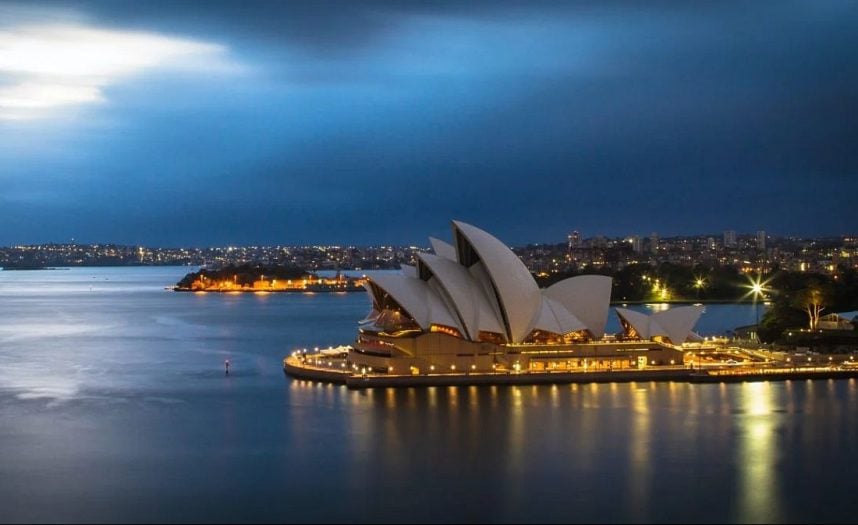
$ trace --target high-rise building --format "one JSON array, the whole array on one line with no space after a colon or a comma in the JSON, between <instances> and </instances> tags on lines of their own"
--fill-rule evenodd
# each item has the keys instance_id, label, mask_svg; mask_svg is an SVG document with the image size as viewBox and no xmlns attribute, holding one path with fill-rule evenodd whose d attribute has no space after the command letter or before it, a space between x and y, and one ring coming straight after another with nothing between
<instances>
[{"instance_id":1,"label":"high-rise building","mask_svg":"<svg viewBox=\"0 0 858 525\"><path fill-rule=\"evenodd\" d=\"M765 252L766 248L766 232L763 230L759 230L756 235L757 237L757 247L758 251L762 251Z\"/></svg>"},{"instance_id":2,"label":"high-rise building","mask_svg":"<svg viewBox=\"0 0 858 525\"><path fill-rule=\"evenodd\" d=\"M568 235L568 249L571 250L581 248L581 239L580 234L577 230L572 232L572 233Z\"/></svg>"},{"instance_id":3,"label":"high-rise building","mask_svg":"<svg viewBox=\"0 0 858 525\"><path fill-rule=\"evenodd\" d=\"M716 249L716 243L714 238L712 237L708 237L707 240L707 246L708 250L713 251Z\"/></svg>"},{"instance_id":4,"label":"high-rise building","mask_svg":"<svg viewBox=\"0 0 858 525\"><path fill-rule=\"evenodd\" d=\"M582 244L580 234L577 230L569 234L567 238L568 239L567 252L567 260L576 260L580 255L580 251Z\"/></svg>"},{"instance_id":5,"label":"high-rise building","mask_svg":"<svg viewBox=\"0 0 858 525\"><path fill-rule=\"evenodd\" d=\"M725 248L731 248L736 247L737 243L736 236L736 232L733 230L726 230L723 234L723 244Z\"/></svg>"},{"instance_id":6,"label":"high-rise building","mask_svg":"<svg viewBox=\"0 0 858 525\"><path fill-rule=\"evenodd\" d=\"M656 254L658 250L659 238L658 233L654 232L650 235L650 240L649 249L651 253Z\"/></svg>"}]
</instances>

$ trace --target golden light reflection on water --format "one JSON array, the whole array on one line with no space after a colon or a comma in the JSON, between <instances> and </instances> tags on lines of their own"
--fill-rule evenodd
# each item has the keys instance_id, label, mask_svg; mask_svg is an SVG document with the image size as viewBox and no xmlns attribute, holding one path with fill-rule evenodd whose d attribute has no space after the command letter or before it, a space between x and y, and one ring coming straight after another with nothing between
<instances>
[{"instance_id":1,"label":"golden light reflection on water","mask_svg":"<svg viewBox=\"0 0 858 525\"><path fill-rule=\"evenodd\" d=\"M598 458L598 451L601 445L601 437L598 433L599 425L599 410L598 397L592 390L592 385L571 384L568 393L568 398L571 402L571 408L578 414L577 431L569 443L570 450L575 451L575 461L581 468L591 471L597 468Z\"/></svg>"},{"instance_id":2,"label":"golden light reflection on water","mask_svg":"<svg viewBox=\"0 0 858 525\"><path fill-rule=\"evenodd\" d=\"M616 383L610 383L608 386L609 395L610 403L612 407L617 407L622 405L623 401L623 397L619 391L619 385Z\"/></svg>"},{"instance_id":3,"label":"golden light reflection on water","mask_svg":"<svg viewBox=\"0 0 858 525\"><path fill-rule=\"evenodd\" d=\"M416 405L416 395L417 389L415 388L408 388L407 391L408 405L409 409L414 409Z\"/></svg>"},{"instance_id":4,"label":"golden light reflection on water","mask_svg":"<svg viewBox=\"0 0 858 525\"><path fill-rule=\"evenodd\" d=\"M669 382L667 385L668 387L669 397L671 404L675 405L678 400L678 390L677 383L673 382Z\"/></svg>"},{"instance_id":5,"label":"golden light reflection on water","mask_svg":"<svg viewBox=\"0 0 858 525\"><path fill-rule=\"evenodd\" d=\"M476 401L476 397L479 391L477 386L472 385L468 387L467 386L467 390L469 395L471 399L471 406L476 406L476 403L473 402Z\"/></svg>"},{"instance_id":6,"label":"golden light reflection on water","mask_svg":"<svg viewBox=\"0 0 858 525\"><path fill-rule=\"evenodd\" d=\"M454 409L457 408L459 400L458 398L459 388L454 386L448 386L447 389L448 398L449 406Z\"/></svg>"},{"instance_id":7,"label":"golden light reflection on water","mask_svg":"<svg viewBox=\"0 0 858 525\"><path fill-rule=\"evenodd\" d=\"M777 521L778 480L776 471L778 450L777 435L778 416L773 411L776 405L775 392L776 387L770 382L751 382L742 384L740 388L740 400L742 411L740 417L738 439L739 482L738 487L739 519L743 522L768 522Z\"/></svg>"},{"instance_id":8,"label":"golden light reflection on water","mask_svg":"<svg viewBox=\"0 0 858 525\"><path fill-rule=\"evenodd\" d=\"M439 471L450 477L472 463L478 466L475 476L491 478L499 512L519 512L534 501L532 485L536 479L563 480L570 485L570 498L578 505L574 491L604 491L609 484L620 513L631 521L654 521L675 516L662 508L660 483L677 479L676 493L701 499L701 511L737 522L774 522L789 512L778 476L789 462L786 453L796 434L790 432L795 414L785 415L794 396L801 414L807 385L803 382L700 385L644 382L624 384L414 388L352 391L328 387L321 389L302 383L300 394L309 398L302 406L302 426L307 429L307 409L342 411L348 419L345 441L350 460L344 482L359 488L369 472L383 471L391 484L413 479L415 468L423 476ZM839 396L844 404L858 399L858 381L852 380L844 390L844 382L817 382L814 388L821 397ZM311 452L316 445L304 433L294 441ZM828 407L817 407L817 413L843 414L850 421L858 418ZM595 485L583 490L576 480L595 479ZM697 504L674 502L683 513ZM705 503L710 491L721 503ZM603 487L600 475L612 480Z\"/></svg>"},{"instance_id":9,"label":"golden light reflection on water","mask_svg":"<svg viewBox=\"0 0 858 525\"><path fill-rule=\"evenodd\" d=\"M481 429L480 424L480 413L479 409L480 401L479 397L480 393L479 389L475 386L471 386L467 388L468 414L469 435L474 436L479 435Z\"/></svg>"},{"instance_id":10,"label":"golden light reflection on water","mask_svg":"<svg viewBox=\"0 0 858 525\"><path fill-rule=\"evenodd\" d=\"M509 470L514 473L520 473L523 469L523 452L525 445L525 411L523 408L522 389L516 385L511 387L512 401L509 412L509 429L507 442L509 466Z\"/></svg>"},{"instance_id":11,"label":"golden light reflection on water","mask_svg":"<svg viewBox=\"0 0 858 525\"><path fill-rule=\"evenodd\" d=\"M651 389L630 384L632 407L631 435L629 442L629 454L630 460L628 481L629 505L630 509L644 509L649 506L651 477L650 450L652 443L651 435L650 396Z\"/></svg>"},{"instance_id":12,"label":"golden light reflection on water","mask_svg":"<svg viewBox=\"0 0 858 525\"><path fill-rule=\"evenodd\" d=\"M771 413L771 384L768 382L752 382L742 384L742 399L743 409L750 415L766 415Z\"/></svg>"},{"instance_id":13,"label":"golden light reflection on water","mask_svg":"<svg viewBox=\"0 0 858 525\"><path fill-rule=\"evenodd\" d=\"M802 410L811 415L814 411L814 407L816 400L815 386L815 382L810 379L803 381L804 386L806 390L806 393L804 397L804 404Z\"/></svg>"}]
</instances>

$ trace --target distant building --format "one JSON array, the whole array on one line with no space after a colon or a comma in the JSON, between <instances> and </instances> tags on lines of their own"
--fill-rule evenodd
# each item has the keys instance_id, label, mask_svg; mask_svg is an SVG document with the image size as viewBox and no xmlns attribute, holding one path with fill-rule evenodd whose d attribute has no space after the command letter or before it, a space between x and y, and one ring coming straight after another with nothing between
<instances>
[{"instance_id":1,"label":"distant building","mask_svg":"<svg viewBox=\"0 0 858 525\"><path fill-rule=\"evenodd\" d=\"M630 238L630 240L634 253L641 254L643 250L642 247L642 241L640 236L635 235Z\"/></svg>"},{"instance_id":2,"label":"distant building","mask_svg":"<svg viewBox=\"0 0 858 525\"><path fill-rule=\"evenodd\" d=\"M710 251L714 251L716 248L716 243L714 238L712 237L708 237L707 240L707 247Z\"/></svg>"},{"instance_id":3,"label":"distant building","mask_svg":"<svg viewBox=\"0 0 858 525\"><path fill-rule=\"evenodd\" d=\"M650 237L650 240L649 249L651 253L656 254L658 251L659 237L657 233L653 232Z\"/></svg>"},{"instance_id":4,"label":"distant building","mask_svg":"<svg viewBox=\"0 0 858 525\"><path fill-rule=\"evenodd\" d=\"M763 230L759 230L756 235L757 239L757 250L764 252L766 251L766 232Z\"/></svg>"},{"instance_id":5,"label":"distant building","mask_svg":"<svg viewBox=\"0 0 858 525\"><path fill-rule=\"evenodd\" d=\"M745 325L737 327L733 330L733 338L737 340L754 341L758 341L757 329L757 325L756 324L752 325Z\"/></svg>"},{"instance_id":6,"label":"distant building","mask_svg":"<svg viewBox=\"0 0 858 525\"><path fill-rule=\"evenodd\" d=\"M568 239L568 246L569 250L572 250L581 248L581 237L579 231L576 230L569 234Z\"/></svg>"},{"instance_id":7,"label":"distant building","mask_svg":"<svg viewBox=\"0 0 858 525\"><path fill-rule=\"evenodd\" d=\"M726 230L723 234L723 244L725 248L733 248L737 246L737 241L736 232L733 230Z\"/></svg>"},{"instance_id":8,"label":"distant building","mask_svg":"<svg viewBox=\"0 0 858 525\"><path fill-rule=\"evenodd\" d=\"M820 317L818 323L818 329L837 330L853 330L857 319L858 319L858 311L850 311L852 312L835 313L831 313Z\"/></svg>"}]
</instances>

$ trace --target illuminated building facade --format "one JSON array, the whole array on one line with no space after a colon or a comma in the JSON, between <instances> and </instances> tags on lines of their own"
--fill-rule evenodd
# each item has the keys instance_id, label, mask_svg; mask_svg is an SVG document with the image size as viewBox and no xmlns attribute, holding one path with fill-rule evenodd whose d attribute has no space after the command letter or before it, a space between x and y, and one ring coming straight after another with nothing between
<instances>
[{"instance_id":1,"label":"illuminated building facade","mask_svg":"<svg viewBox=\"0 0 858 525\"><path fill-rule=\"evenodd\" d=\"M540 370L627 369L664 365L682 365L681 345L688 337L700 311L658 316L659 329L630 331L620 338L604 335L610 304L612 278L599 275L585 275L568 278L543 289L539 288L527 267L506 245L485 231L463 222L452 221L453 243L430 239L435 254L419 253L416 266L404 266L401 273L372 277L365 286L372 300L372 310L360 324L358 338L348 358L356 369L406 374Z\"/></svg>"}]
</instances>

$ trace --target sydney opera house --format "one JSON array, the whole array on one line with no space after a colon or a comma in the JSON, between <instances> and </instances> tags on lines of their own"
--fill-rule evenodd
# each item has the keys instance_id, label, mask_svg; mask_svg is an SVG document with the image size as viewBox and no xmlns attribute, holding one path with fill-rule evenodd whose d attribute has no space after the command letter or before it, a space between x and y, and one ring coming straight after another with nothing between
<instances>
[{"instance_id":1,"label":"sydney opera house","mask_svg":"<svg viewBox=\"0 0 858 525\"><path fill-rule=\"evenodd\" d=\"M541 290L523 262L501 241L479 228L457 221L452 221L452 243L430 238L434 254L420 253L416 266L403 267L402 272L374 277L365 285L373 302L369 315L360 323L359 334L348 359L356 369L377 373L416 374L540 371L628 370L683 364L682 344L697 336L692 330L702 312L702 306L676 307L650 315L617 307L622 333L605 335L613 279L599 275L584 275L568 278Z\"/></svg>"}]
</instances>

